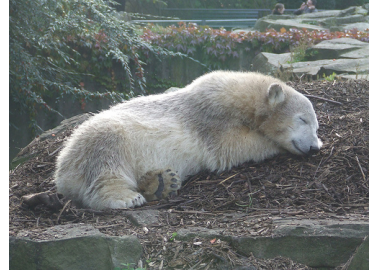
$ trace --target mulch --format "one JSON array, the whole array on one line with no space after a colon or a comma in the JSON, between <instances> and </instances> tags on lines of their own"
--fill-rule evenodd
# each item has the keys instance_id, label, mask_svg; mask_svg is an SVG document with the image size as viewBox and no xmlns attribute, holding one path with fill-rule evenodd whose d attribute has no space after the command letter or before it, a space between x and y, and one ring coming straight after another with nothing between
<instances>
[{"instance_id":1,"label":"mulch","mask_svg":"<svg viewBox=\"0 0 378 270\"><path fill-rule=\"evenodd\" d=\"M310 269L309 267L281 257L268 260L256 258L251 254L239 254L225 241L196 238L190 241L179 241L171 237L181 228L198 227L223 229L225 235L268 236L272 234L272 222L273 218L291 217L297 219L337 219L368 220L369 216L369 82L365 80L355 81L333 81L289 82L288 84L309 97L313 104L319 120L319 136L324 144L321 152L311 157L300 157L288 154L275 157L261 163L248 162L223 173L204 172L191 176L185 183L177 196L168 200L150 203L137 210L159 209L159 221L147 228L134 225L124 214L125 210L93 211L86 209L79 209L63 198L57 197L63 203L61 209L51 209L42 204L31 208L23 203L22 196L48 191L52 196L56 196L53 180L54 163L63 141L72 133L70 129L45 140L37 141L27 150L39 154L10 171L9 184L9 236L15 236L25 230L36 236L51 226L61 224L80 223L91 224L107 235L137 235L144 248L143 266L149 269L254 269Z\"/></svg>"}]
</instances>

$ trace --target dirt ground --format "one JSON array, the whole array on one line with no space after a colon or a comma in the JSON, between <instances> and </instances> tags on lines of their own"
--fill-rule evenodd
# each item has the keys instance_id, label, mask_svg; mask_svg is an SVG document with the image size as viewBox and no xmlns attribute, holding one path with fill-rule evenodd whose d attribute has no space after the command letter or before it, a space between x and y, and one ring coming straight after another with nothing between
<instances>
[{"instance_id":1,"label":"dirt ground","mask_svg":"<svg viewBox=\"0 0 378 270\"><path fill-rule=\"evenodd\" d=\"M369 82L364 80L357 81L335 81L289 82L288 84L309 97L314 105L319 121L319 136L324 144L321 152L311 157L299 157L288 154L279 156L258 164L249 162L221 174L202 172L189 178L176 197L169 200L149 203L137 210L158 209L160 213L158 222L148 227L148 233L144 227L135 226L122 212L131 210L92 211L87 209L78 209L69 202L61 209L52 210L42 204L32 209L23 204L21 196L48 191L55 193L52 175L54 168L54 162L64 140L73 130L68 130L45 140L37 140L29 150L39 154L10 172L9 185L9 235L14 236L22 230L29 230L35 235L49 227L59 224L81 223L92 224L105 234L114 236L121 235L137 235L144 248L143 267L150 269L310 269L310 268L282 257L266 260L256 258L251 254L239 254L228 243L216 239L212 241L199 238L188 241L171 240L178 229L191 227L224 228L224 234L241 235L270 236L272 229L272 219L282 217L325 219L346 219L369 220L369 110L368 106Z\"/></svg>"}]
</instances>

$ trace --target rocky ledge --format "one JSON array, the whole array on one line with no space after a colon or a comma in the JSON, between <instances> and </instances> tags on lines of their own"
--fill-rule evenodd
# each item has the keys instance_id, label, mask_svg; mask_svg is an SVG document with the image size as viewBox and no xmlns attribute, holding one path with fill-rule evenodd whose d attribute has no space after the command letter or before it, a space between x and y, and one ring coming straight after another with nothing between
<instances>
[{"instance_id":1,"label":"rocky ledge","mask_svg":"<svg viewBox=\"0 0 378 270\"><path fill-rule=\"evenodd\" d=\"M290 29L291 28L314 30L320 30L341 31L355 29L362 31L364 31L369 28L369 5L367 4L363 6L353 6L343 10L330 10L300 15L269 15L259 19L254 26L254 30L263 32L267 29L272 28L278 31L282 28Z\"/></svg>"}]
</instances>

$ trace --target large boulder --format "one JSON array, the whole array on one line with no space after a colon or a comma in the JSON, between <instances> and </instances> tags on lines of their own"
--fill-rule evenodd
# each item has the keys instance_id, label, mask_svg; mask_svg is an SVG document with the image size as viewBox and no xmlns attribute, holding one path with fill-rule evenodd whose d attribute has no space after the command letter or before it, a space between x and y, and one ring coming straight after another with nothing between
<instances>
[{"instance_id":1,"label":"large boulder","mask_svg":"<svg viewBox=\"0 0 378 270\"><path fill-rule=\"evenodd\" d=\"M354 6L343 10L330 10L304 14L296 16L292 14L278 15L269 15L259 19L255 24L254 29L263 33L267 29L273 28L278 31L282 28L288 29L292 28L312 30L323 30L340 31L353 29L357 29L364 32L368 27L368 17L369 11L363 7L358 7Z\"/></svg>"},{"instance_id":2,"label":"large boulder","mask_svg":"<svg viewBox=\"0 0 378 270\"><path fill-rule=\"evenodd\" d=\"M311 61L300 62L287 64L282 65L283 70L289 70L294 73L298 77L304 77L302 76L310 77L313 79L317 79L329 76L333 74L347 74L356 76L361 75L367 75L369 71L369 58L364 58L362 59L331 59Z\"/></svg>"},{"instance_id":3,"label":"large boulder","mask_svg":"<svg viewBox=\"0 0 378 270\"><path fill-rule=\"evenodd\" d=\"M308 77L312 79L320 79L335 74L346 79L369 79L369 45L368 43L349 38L339 38L341 39L326 40L311 47L305 52L308 56L306 61L293 62L293 53L276 54L270 53L260 53L252 60L252 70L266 74L280 77L285 80L289 79L294 75L298 77Z\"/></svg>"},{"instance_id":4,"label":"large boulder","mask_svg":"<svg viewBox=\"0 0 378 270\"><path fill-rule=\"evenodd\" d=\"M369 237L365 237L364 241L356 251L355 253L351 259L349 265L347 269L352 270L369 269Z\"/></svg>"},{"instance_id":5,"label":"large boulder","mask_svg":"<svg viewBox=\"0 0 378 270\"><path fill-rule=\"evenodd\" d=\"M261 52L263 53L258 54L253 60L251 66L251 70L254 71L260 72L265 74L273 76L276 75L277 71L279 67L287 63L291 60L291 53L278 54Z\"/></svg>"},{"instance_id":6,"label":"large boulder","mask_svg":"<svg viewBox=\"0 0 378 270\"><path fill-rule=\"evenodd\" d=\"M362 245L369 232L369 226L367 222L349 222L326 220L322 221L310 220L295 220L282 218L273 221L273 230L271 236L267 237L256 237L255 235L235 237L224 234L222 229L212 229L197 227L182 228L177 231L177 239L182 240L190 240L198 236L210 239L222 239L220 240L231 242L238 252L247 255L253 254L257 258L273 258L278 256L287 257L311 267L325 269L334 269L346 261L352 256L356 249L360 247L362 250L355 259L356 263L363 262L365 267L369 257L368 249ZM352 269L369 269L361 267Z\"/></svg>"},{"instance_id":7,"label":"large boulder","mask_svg":"<svg viewBox=\"0 0 378 270\"><path fill-rule=\"evenodd\" d=\"M329 59L348 58L363 58L368 57L369 51L369 44L355 39L349 38L340 38L338 39L326 40L319 43L311 47L307 50L307 54L311 56L311 60Z\"/></svg>"},{"instance_id":8,"label":"large boulder","mask_svg":"<svg viewBox=\"0 0 378 270\"><path fill-rule=\"evenodd\" d=\"M73 270L90 269L95 270L112 269L119 267L126 263L138 263L143 251L141 245L136 236L127 236L115 237L107 236L101 233L91 225L77 224L70 224L68 225L60 225L49 228L45 232L36 234L29 231L22 231L15 237L10 237L9 246L9 255L10 269L32 269L49 270L51 269L64 270L68 269Z\"/></svg>"},{"instance_id":9,"label":"large boulder","mask_svg":"<svg viewBox=\"0 0 378 270\"><path fill-rule=\"evenodd\" d=\"M254 27L254 29L259 31L262 32L266 31L268 29L275 29L276 31L280 31L280 29L285 28L287 31L291 28L303 29L304 28L310 31L315 30L327 30L324 27L315 25L302 23L300 20L291 19L287 20L281 19L276 20L264 19L259 19L256 23Z\"/></svg>"},{"instance_id":10,"label":"large boulder","mask_svg":"<svg viewBox=\"0 0 378 270\"><path fill-rule=\"evenodd\" d=\"M351 30L366 31L369 27L369 23L367 22L356 22L358 23L345 24L341 26L341 31L347 30Z\"/></svg>"}]
</instances>

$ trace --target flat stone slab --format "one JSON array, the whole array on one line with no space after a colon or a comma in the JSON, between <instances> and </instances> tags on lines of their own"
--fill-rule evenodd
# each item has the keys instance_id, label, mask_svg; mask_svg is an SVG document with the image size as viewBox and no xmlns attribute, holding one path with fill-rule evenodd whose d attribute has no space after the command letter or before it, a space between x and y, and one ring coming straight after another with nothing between
<instances>
[{"instance_id":1,"label":"flat stone slab","mask_svg":"<svg viewBox=\"0 0 378 270\"><path fill-rule=\"evenodd\" d=\"M282 15L268 15L258 20L257 21L253 29L263 32L267 29L272 28L278 31L282 28L286 29L291 28L314 30L321 30L340 31L356 29L360 31L364 31L369 28L369 20L368 11L362 7L353 6L343 10L329 10L297 15L290 14L289 12Z\"/></svg>"},{"instance_id":2,"label":"flat stone slab","mask_svg":"<svg viewBox=\"0 0 378 270\"><path fill-rule=\"evenodd\" d=\"M257 21L255 25L255 29L260 31L263 32L267 29L268 29L272 28L279 32L281 28L286 28L284 29L289 30L291 28L302 29L304 28L310 31L316 30L321 31L326 30L326 28L320 26L302 23L298 20L290 20L292 19L284 20L267 20L263 19L265 20Z\"/></svg>"},{"instance_id":3,"label":"flat stone slab","mask_svg":"<svg viewBox=\"0 0 378 270\"><path fill-rule=\"evenodd\" d=\"M311 76L315 79L317 77L322 78L324 74L324 76L328 76L334 73L339 74L355 74L360 75L369 73L369 58L364 58L360 59L345 59L323 60L300 62L289 64L285 64L281 66L286 70L290 70L294 73L299 77L303 75L307 75Z\"/></svg>"},{"instance_id":4,"label":"flat stone slab","mask_svg":"<svg viewBox=\"0 0 378 270\"><path fill-rule=\"evenodd\" d=\"M340 54L340 58L353 59L365 58L369 58L369 46L366 46L359 49L344 53Z\"/></svg>"},{"instance_id":5,"label":"flat stone slab","mask_svg":"<svg viewBox=\"0 0 378 270\"><path fill-rule=\"evenodd\" d=\"M337 39L325 40L315 45L308 49L308 54L312 55L311 60L328 59L349 58L362 58L366 57L366 53L369 53L368 49L370 44L355 39L349 38L339 38ZM353 53L348 58L347 53ZM361 55L358 54L361 53Z\"/></svg>"},{"instance_id":6,"label":"flat stone slab","mask_svg":"<svg viewBox=\"0 0 378 270\"><path fill-rule=\"evenodd\" d=\"M274 76L276 76L279 72L293 73L300 77L304 75L309 76L313 79L321 79L334 73L336 74L351 75L351 78L363 75L368 78L369 70L369 44L354 39L342 38L338 39L324 41L312 47L308 53L314 55L314 61L307 61L290 63L292 57L291 53L276 54L272 53L260 53L252 60L251 70ZM315 60L319 57L322 60Z\"/></svg>"},{"instance_id":7,"label":"flat stone slab","mask_svg":"<svg viewBox=\"0 0 378 270\"><path fill-rule=\"evenodd\" d=\"M369 227L368 222L350 221L319 220L307 219L300 220L288 219L277 219L273 221L274 228L272 235L263 237L247 236L238 236L224 235L221 229L209 229L196 227L178 230L177 235L177 239L188 240L195 237L215 238L231 242L232 246L239 252L243 254L248 255L252 252L255 257L267 259L273 258L279 256L287 257L297 262L316 268L334 268L348 261L369 233ZM357 259L366 261L368 254L365 249L365 254Z\"/></svg>"},{"instance_id":8,"label":"flat stone slab","mask_svg":"<svg viewBox=\"0 0 378 270\"><path fill-rule=\"evenodd\" d=\"M358 48L370 45L368 43L351 38L335 38L337 39L325 40L323 41L314 46L315 47L320 47L330 45L342 44L352 46Z\"/></svg>"},{"instance_id":9,"label":"flat stone slab","mask_svg":"<svg viewBox=\"0 0 378 270\"><path fill-rule=\"evenodd\" d=\"M262 52L257 55L253 60L251 66L251 70L274 76L277 72L277 69L282 65L288 63L291 59L291 53L288 53L278 54Z\"/></svg>"},{"instance_id":10,"label":"flat stone slab","mask_svg":"<svg viewBox=\"0 0 378 270\"><path fill-rule=\"evenodd\" d=\"M125 214L126 216L134 225L139 226L147 226L156 223L160 222L159 221L158 216L159 218L159 211L157 210L135 210L131 211L127 211ZM177 88L177 90L179 89L181 88Z\"/></svg>"},{"instance_id":11,"label":"flat stone slab","mask_svg":"<svg viewBox=\"0 0 378 270\"><path fill-rule=\"evenodd\" d=\"M357 23L346 24L344 25L342 27L343 30L351 30L356 29L360 31L366 31L366 29L369 29L369 23L367 22L359 22Z\"/></svg>"},{"instance_id":12,"label":"flat stone slab","mask_svg":"<svg viewBox=\"0 0 378 270\"><path fill-rule=\"evenodd\" d=\"M349 263L348 270L354 270L369 269L369 237L366 237L363 242L358 248L353 256L350 260Z\"/></svg>"},{"instance_id":13,"label":"flat stone slab","mask_svg":"<svg viewBox=\"0 0 378 270\"><path fill-rule=\"evenodd\" d=\"M325 11L321 11L313 13L308 13L297 16L302 19L313 19L324 18L335 17L339 17L342 13L342 11L340 10L329 10Z\"/></svg>"},{"instance_id":14,"label":"flat stone slab","mask_svg":"<svg viewBox=\"0 0 378 270\"><path fill-rule=\"evenodd\" d=\"M9 246L9 261L10 269L32 269L49 270L53 269L60 270L76 270L89 269L94 270L113 269L120 266L125 263L137 263L143 252L141 245L136 236L126 236L116 237L106 236L90 225L71 224L69 225L61 225L50 228L43 232L34 233L31 231L23 231L19 233L17 237L10 237Z\"/></svg>"}]
</instances>

